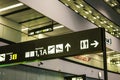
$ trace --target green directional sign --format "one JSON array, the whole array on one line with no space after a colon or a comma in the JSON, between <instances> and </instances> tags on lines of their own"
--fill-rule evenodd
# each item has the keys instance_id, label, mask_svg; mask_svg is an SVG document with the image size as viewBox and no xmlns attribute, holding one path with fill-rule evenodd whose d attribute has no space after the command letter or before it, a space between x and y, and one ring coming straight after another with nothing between
<instances>
[{"instance_id":1,"label":"green directional sign","mask_svg":"<svg viewBox=\"0 0 120 80\"><path fill-rule=\"evenodd\" d=\"M25 42L15 44L6 46L0 47L0 64L8 64L22 62L26 61L41 60L45 60L49 59L65 57L79 55L92 53L99 52L103 51L103 41L102 41L104 37L103 36L104 32L105 34L105 30L102 28L95 28L97 29L93 29L77 32L72 33L59 36L51 37L37 40Z\"/></svg>"}]
</instances>

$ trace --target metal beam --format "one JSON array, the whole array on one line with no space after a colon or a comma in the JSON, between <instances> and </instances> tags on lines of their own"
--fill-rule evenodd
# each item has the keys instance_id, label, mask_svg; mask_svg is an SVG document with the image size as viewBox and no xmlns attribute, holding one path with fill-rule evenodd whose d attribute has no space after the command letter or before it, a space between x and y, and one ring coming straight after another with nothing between
<instances>
[{"instance_id":1,"label":"metal beam","mask_svg":"<svg viewBox=\"0 0 120 80\"><path fill-rule=\"evenodd\" d=\"M26 20L24 21L19 22L17 23L22 24L28 22L39 19L44 18L45 18L45 16L41 16L36 18Z\"/></svg>"}]
</instances>

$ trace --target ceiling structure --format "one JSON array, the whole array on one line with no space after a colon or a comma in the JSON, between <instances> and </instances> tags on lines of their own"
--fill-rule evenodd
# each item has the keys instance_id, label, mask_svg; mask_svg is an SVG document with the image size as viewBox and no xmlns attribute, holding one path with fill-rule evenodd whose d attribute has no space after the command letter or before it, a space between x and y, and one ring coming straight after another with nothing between
<instances>
[{"instance_id":1,"label":"ceiling structure","mask_svg":"<svg viewBox=\"0 0 120 80\"><path fill-rule=\"evenodd\" d=\"M72 31L63 26L59 26L61 25L56 22L43 15L32 9L23 4L16 0L0 0L0 6L1 4L0 9L1 7L0 12L0 16L4 17L10 20L22 25L21 33L22 32L26 34L28 34L28 28L29 30L33 29L46 26L53 24L54 30L54 32L47 33L43 34L47 36L52 36L59 35L67 33L72 32ZM1 10L1 9L9 7L16 5L17 4L22 4L22 5L14 7L14 8L9 9L5 10ZM36 39L40 38L38 36L40 35L36 35L31 37L35 37Z\"/></svg>"},{"instance_id":2,"label":"ceiling structure","mask_svg":"<svg viewBox=\"0 0 120 80\"><path fill-rule=\"evenodd\" d=\"M69 29L50 19L44 15L40 13L39 13L27 6L23 4L16 0L0 0L0 16L5 17L5 18L15 22L22 25L21 33L23 33L28 34L28 30L29 30L41 27L47 26L52 24L54 29L54 31L52 32L41 34L43 35L47 36L45 37L60 35L70 33L73 31ZM97 11L97 10L92 7L83 0L60 0L61 2L74 11L81 16L88 20L92 23L99 27L101 27L105 28L105 30L115 37L120 39L120 26L117 24L116 24ZM105 0L106 5L107 4L116 11L120 14L120 5L119 0ZM120 62L120 56L118 52L114 52L112 50L108 50L108 51L112 51L108 56L113 60L118 61ZM2 9L8 7L15 5L15 4L19 4L20 5L14 8L6 9ZM39 35L36 35L31 37L36 37L34 38L39 39ZM117 2L117 3L114 2L118 1Z\"/></svg>"},{"instance_id":3,"label":"ceiling structure","mask_svg":"<svg viewBox=\"0 0 120 80\"><path fill-rule=\"evenodd\" d=\"M96 25L97 27L101 27L105 28L106 31L112 35L118 38L120 38L120 28L118 24L116 24L102 14L97 10L87 3L86 1L82 0L60 0L61 2L74 11L81 16L82 16L88 20L92 23Z\"/></svg>"},{"instance_id":4,"label":"ceiling structure","mask_svg":"<svg viewBox=\"0 0 120 80\"><path fill-rule=\"evenodd\" d=\"M117 12L120 14L120 0L105 0L105 2Z\"/></svg>"}]
</instances>

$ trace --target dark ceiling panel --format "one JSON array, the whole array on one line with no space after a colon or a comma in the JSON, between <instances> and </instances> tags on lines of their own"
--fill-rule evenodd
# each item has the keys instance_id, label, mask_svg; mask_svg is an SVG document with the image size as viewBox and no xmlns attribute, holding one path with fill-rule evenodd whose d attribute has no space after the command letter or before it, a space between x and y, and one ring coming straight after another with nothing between
<instances>
[{"instance_id":1,"label":"dark ceiling panel","mask_svg":"<svg viewBox=\"0 0 120 80\"><path fill-rule=\"evenodd\" d=\"M120 5L120 0L117 0L119 3Z\"/></svg>"}]
</instances>

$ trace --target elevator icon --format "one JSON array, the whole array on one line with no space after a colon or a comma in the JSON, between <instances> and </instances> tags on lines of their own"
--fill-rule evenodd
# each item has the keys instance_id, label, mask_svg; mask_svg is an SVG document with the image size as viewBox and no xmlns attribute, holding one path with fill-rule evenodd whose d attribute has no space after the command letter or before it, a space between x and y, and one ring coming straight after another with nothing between
<instances>
[{"instance_id":1,"label":"elevator icon","mask_svg":"<svg viewBox=\"0 0 120 80\"><path fill-rule=\"evenodd\" d=\"M81 40L80 43L80 48L81 50L86 49L90 48L89 47L89 40L87 39L85 40Z\"/></svg>"}]
</instances>

